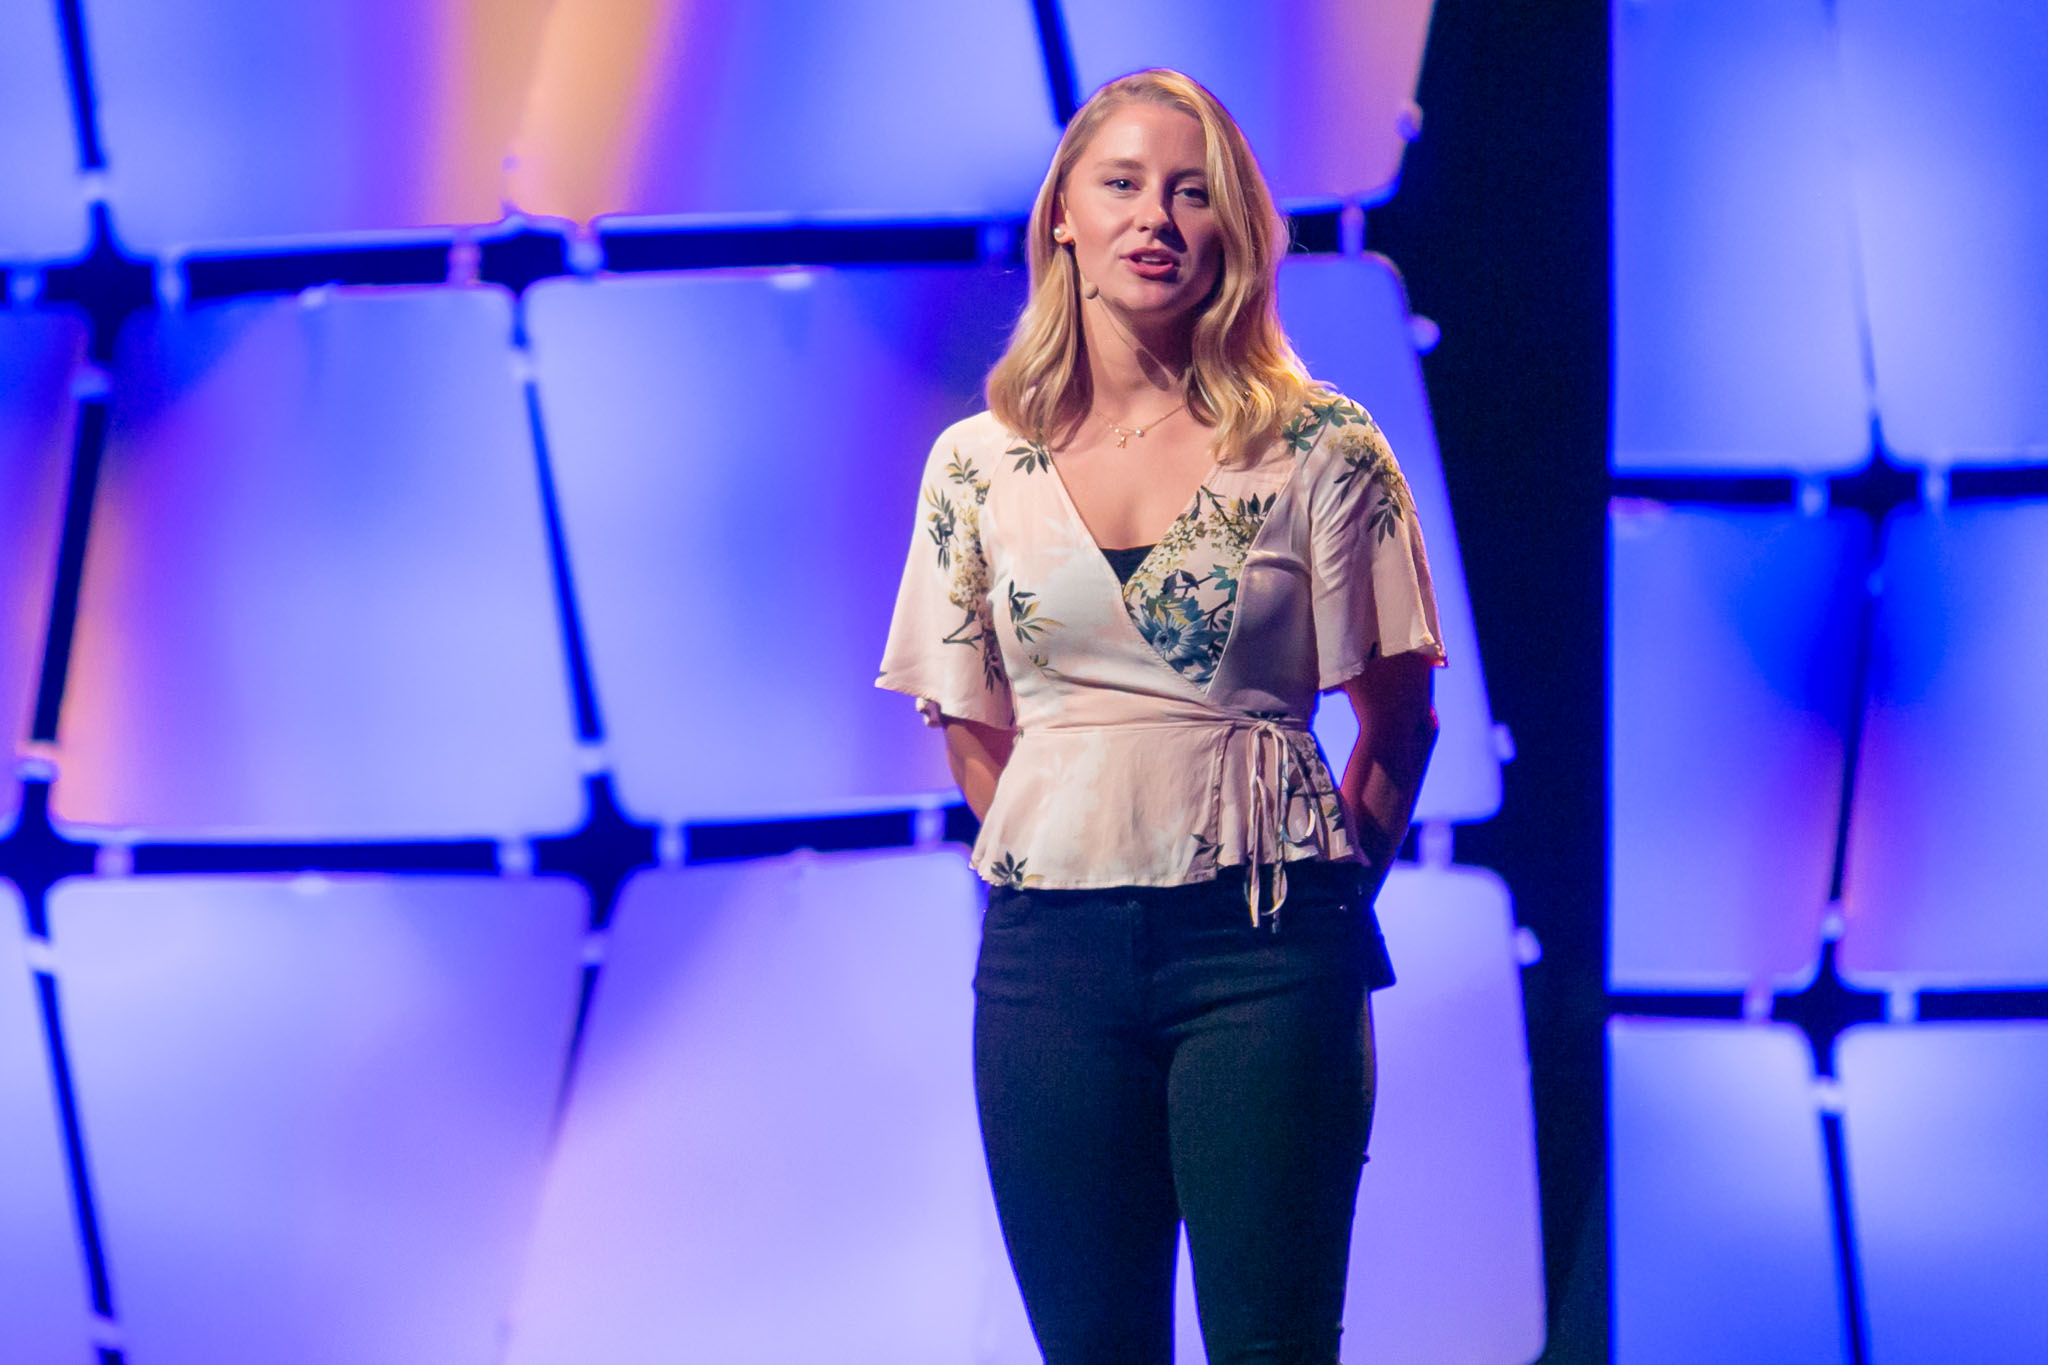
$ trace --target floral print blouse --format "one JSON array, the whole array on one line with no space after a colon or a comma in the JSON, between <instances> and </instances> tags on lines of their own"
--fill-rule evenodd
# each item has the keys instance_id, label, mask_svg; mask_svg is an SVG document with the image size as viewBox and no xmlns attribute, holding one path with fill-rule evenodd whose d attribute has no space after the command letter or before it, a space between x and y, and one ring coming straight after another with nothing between
<instances>
[{"instance_id":1,"label":"floral print blouse","mask_svg":"<svg viewBox=\"0 0 2048 1365\"><path fill-rule=\"evenodd\" d=\"M877 685L914 696L930 724L948 715L1018 732L973 853L973 867L991 884L1052 888L1179 885L1213 878L1223 865L1275 866L1275 909L1288 860L1356 858L1329 767L1307 725L1318 693L1352 680L1371 658L1413 651L1444 661L1430 572L1407 485L1377 424L1354 402L1322 389L1254 460L1213 467L1178 518L1123 585L1079 516L1044 445L1014 435L984 411L943 431L933 449ZM1254 920L1260 915L1260 876L1249 877Z\"/></svg>"}]
</instances>

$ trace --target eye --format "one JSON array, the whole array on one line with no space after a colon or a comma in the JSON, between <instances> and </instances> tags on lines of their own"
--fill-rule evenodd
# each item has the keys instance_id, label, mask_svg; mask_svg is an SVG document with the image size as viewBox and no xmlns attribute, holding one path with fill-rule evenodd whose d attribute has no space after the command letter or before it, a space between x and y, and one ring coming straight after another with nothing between
<instances>
[{"instance_id":1,"label":"eye","mask_svg":"<svg viewBox=\"0 0 2048 1365\"><path fill-rule=\"evenodd\" d=\"M1135 182L1126 177L1113 177L1105 182L1106 187L1118 191L1126 191L1132 188Z\"/></svg>"},{"instance_id":2,"label":"eye","mask_svg":"<svg viewBox=\"0 0 2048 1365\"><path fill-rule=\"evenodd\" d=\"M1179 193L1185 196L1193 203L1206 206L1209 202L1209 195L1206 187L1197 185L1183 186Z\"/></svg>"}]
</instances>

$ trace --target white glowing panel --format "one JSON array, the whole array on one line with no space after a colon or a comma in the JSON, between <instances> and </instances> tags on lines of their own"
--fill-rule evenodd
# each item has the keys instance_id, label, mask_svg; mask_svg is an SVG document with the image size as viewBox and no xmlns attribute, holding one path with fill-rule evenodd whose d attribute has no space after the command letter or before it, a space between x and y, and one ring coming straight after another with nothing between
<instances>
[{"instance_id":1,"label":"white glowing panel","mask_svg":"<svg viewBox=\"0 0 2048 1365\"><path fill-rule=\"evenodd\" d=\"M82 321L66 315L0 311L0 759L9 769L0 773L0 834L11 829L19 811L19 789L11 772L13 751L30 733L43 656L78 408L70 393L70 381L84 356L86 333Z\"/></svg>"},{"instance_id":2,"label":"white glowing panel","mask_svg":"<svg viewBox=\"0 0 2048 1365\"><path fill-rule=\"evenodd\" d=\"M1614 238L1614 469L1626 472L1841 471L1861 466L1870 455L1869 410L1859 336L1858 241L1847 175L1845 125L1827 0L1614 0L1612 106Z\"/></svg>"},{"instance_id":3,"label":"white glowing panel","mask_svg":"<svg viewBox=\"0 0 2048 1365\"><path fill-rule=\"evenodd\" d=\"M108 191L120 238L136 250L158 252L211 243L494 221L502 215L503 165L516 129L547 8L546 0L354 0L347 4L278 4L263 0L84 0L100 125L111 170Z\"/></svg>"},{"instance_id":4,"label":"white glowing panel","mask_svg":"<svg viewBox=\"0 0 2048 1365\"><path fill-rule=\"evenodd\" d=\"M1838 1042L1839 1070L1847 1099L1843 1120L1872 1360L1892 1365L1946 1365L1950 1362L2030 1362L2048 1359L2048 1239L2048 1023L2029 1021L1852 1028Z\"/></svg>"},{"instance_id":5,"label":"white glowing panel","mask_svg":"<svg viewBox=\"0 0 2048 1365\"><path fill-rule=\"evenodd\" d=\"M0 881L0 1322L6 1323L6 1359L27 1362L87 1361L89 1298L63 1152L61 1129L33 975L23 952L23 907L12 885Z\"/></svg>"},{"instance_id":6,"label":"white glowing panel","mask_svg":"<svg viewBox=\"0 0 2048 1365\"><path fill-rule=\"evenodd\" d=\"M1885 984L2048 985L2048 845L2048 712L2042 705L2041 681L2048 668L2048 502L1978 504L1896 514L1886 529L1865 721L1850 823L1844 893L1848 917L1841 962L1846 972Z\"/></svg>"},{"instance_id":7,"label":"white glowing panel","mask_svg":"<svg viewBox=\"0 0 2048 1365\"><path fill-rule=\"evenodd\" d=\"M1803 1034L1789 1026L1615 1019L1608 1026L1613 1356L1618 1365L1721 1365L1733 1361L1797 1361L1804 1365L1848 1364L1847 1341L1820 1119L1815 1100L1811 1050Z\"/></svg>"},{"instance_id":8,"label":"white glowing panel","mask_svg":"<svg viewBox=\"0 0 2048 1365\"><path fill-rule=\"evenodd\" d=\"M754 0L746 5L704 0L558 0L550 17L510 176L514 200L526 211L586 219L601 213L913 216L1020 214L1028 208L1058 135L1030 4L961 5L949 0Z\"/></svg>"},{"instance_id":9,"label":"white glowing panel","mask_svg":"<svg viewBox=\"0 0 2048 1365\"><path fill-rule=\"evenodd\" d=\"M496 288L357 291L139 315L123 335L62 721L56 812L67 823L206 838L502 837L566 829L582 814L574 725L529 420L509 352L510 298Z\"/></svg>"},{"instance_id":10,"label":"white glowing panel","mask_svg":"<svg viewBox=\"0 0 2048 1365\"><path fill-rule=\"evenodd\" d=\"M807 1361L912 1365L1034 1358L995 1224L974 1111L970 1035L980 889L957 851L797 858L636 875L623 892L581 1050L572 1101L550 1171L508 1360L509 1365L579 1365L592 1360L702 1360L754 1365Z\"/></svg>"},{"instance_id":11,"label":"white glowing panel","mask_svg":"<svg viewBox=\"0 0 2048 1365\"><path fill-rule=\"evenodd\" d=\"M2048 10L2035 0L1977 0L1965 5L1931 5L1919 0L1840 0L1836 6L1878 401L1888 447L1903 460L1941 465L2048 462L2048 332L2048 263L2040 249L2048 234L2048 118L2040 84L2048 66Z\"/></svg>"},{"instance_id":12,"label":"white glowing panel","mask_svg":"<svg viewBox=\"0 0 2048 1365\"><path fill-rule=\"evenodd\" d=\"M127 1352L161 1365L285 1359L312 1365L493 1365L532 1218L579 989L587 900L577 885L556 879L311 877L66 881L52 894L51 911L73 1073Z\"/></svg>"},{"instance_id":13,"label":"white glowing panel","mask_svg":"<svg viewBox=\"0 0 2048 1365\"><path fill-rule=\"evenodd\" d=\"M1381 200L1393 194L1407 142L1422 124L1414 102L1433 0L1387 0L1369 5L1350 0L1288 0L1274 5L1246 6L1219 0L1196 0L1168 11L1118 0L1065 0L1061 5L1082 95L1115 77L1138 68L1165 66L1185 71L1212 90L1242 126L1277 196L1290 201Z\"/></svg>"},{"instance_id":14,"label":"white glowing panel","mask_svg":"<svg viewBox=\"0 0 2048 1365\"><path fill-rule=\"evenodd\" d=\"M89 219L77 175L79 148L72 115L63 47L57 27L58 4L19 3L0 8L0 262L62 259L80 254L87 244Z\"/></svg>"},{"instance_id":15,"label":"white glowing panel","mask_svg":"<svg viewBox=\"0 0 2048 1365\"><path fill-rule=\"evenodd\" d=\"M1509 895L1497 877L1483 871L1402 865L1393 872L1377 908L1400 984L1373 997L1379 1066L1377 1104L1354 1230L1344 1331L1345 1360L1383 1365L1426 1365L1453 1360L1478 1365L1524 1365L1542 1353L1545 1339L1545 1300L1527 1048Z\"/></svg>"},{"instance_id":16,"label":"white glowing panel","mask_svg":"<svg viewBox=\"0 0 2048 1365\"><path fill-rule=\"evenodd\" d=\"M569 552L621 801L638 815L664 820L819 812L951 788L940 746L905 700L872 687L902 564L903 536L930 443L946 425L979 409L978 388L1022 302L1023 278L965 266L546 281L528 293L529 323Z\"/></svg>"},{"instance_id":17,"label":"white glowing panel","mask_svg":"<svg viewBox=\"0 0 2048 1365\"><path fill-rule=\"evenodd\" d=\"M1281 271L1281 308L1291 337L1315 376L1331 383L1368 409L1382 427L1410 483L1429 556L1449 665L1436 673L1434 695L1442 729L1418 801L1418 820L1481 820L1498 812L1501 798L1500 760L1459 546L1402 282L1389 261L1370 255L1362 260L1289 261ZM1356 737L1356 718L1342 696L1331 696L1320 706L1314 729L1334 764L1342 765Z\"/></svg>"},{"instance_id":18,"label":"white glowing panel","mask_svg":"<svg viewBox=\"0 0 2048 1365\"><path fill-rule=\"evenodd\" d=\"M1871 540L1866 520L1855 515L1809 517L1781 510L1705 510L1618 500L1610 510L1610 985L1633 990L1743 989L1756 983L1787 986L1809 977L1819 953L1821 920L1830 894Z\"/></svg>"}]
</instances>

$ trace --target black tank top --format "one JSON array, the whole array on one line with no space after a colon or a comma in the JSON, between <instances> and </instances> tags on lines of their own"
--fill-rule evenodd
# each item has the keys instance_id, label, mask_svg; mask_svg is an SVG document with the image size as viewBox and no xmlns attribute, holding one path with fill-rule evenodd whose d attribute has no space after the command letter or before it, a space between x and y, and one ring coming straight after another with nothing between
<instances>
[{"instance_id":1,"label":"black tank top","mask_svg":"<svg viewBox=\"0 0 2048 1365\"><path fill-rule=\"evenodd\" d=\"M1154 547L1148 545L1115 549L1106 548L1101 551L1115 573L1120 583L1126 583Z\"/></svg>"}]
</instances>

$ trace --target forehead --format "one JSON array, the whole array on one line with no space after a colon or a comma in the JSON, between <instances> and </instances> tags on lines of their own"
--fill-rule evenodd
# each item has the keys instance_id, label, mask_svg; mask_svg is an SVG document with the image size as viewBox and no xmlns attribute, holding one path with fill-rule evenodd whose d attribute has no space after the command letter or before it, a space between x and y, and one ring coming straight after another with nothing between
<instances>
[{"instance_id":1,"label":"forehead","mask_svg":"<svg viewBox=\"0 0 2048 1365\"><path fill-rule=\"evenodd\" d=\"M1201 123L1191 114L1167 106L1137 101L1124 103L1111 110L1086 144L1079 159L1081 165L1108 160L1129 160L1174 169L1200 169L1204 166L1206 143Z\"/></svg>"}]
</instances>

